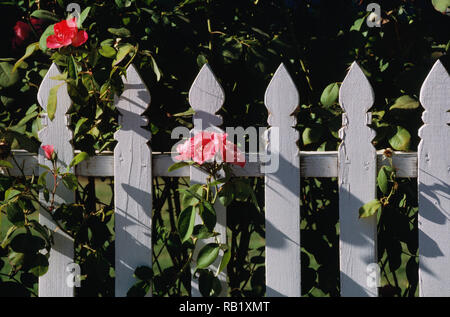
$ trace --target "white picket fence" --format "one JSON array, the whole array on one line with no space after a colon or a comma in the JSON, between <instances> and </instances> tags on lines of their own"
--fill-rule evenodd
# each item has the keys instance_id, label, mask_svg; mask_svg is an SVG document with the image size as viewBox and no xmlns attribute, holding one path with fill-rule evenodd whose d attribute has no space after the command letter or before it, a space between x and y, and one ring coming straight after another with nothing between
<instances>
[{"instance_id":1,"label":"white picket fence","mask_svg":"<svg viewBox=\"0 0 450 317\"><path fill-rule=\"evenodd\" d=\"M340 207L340 276L342 296L378 296L377 290L368 284L368 265L377 262L376 247L376 218L358 219L358 208L376 197L376 173L381 166L387 164L381 152L377 153L371 143L376 133L366 125L371 122L371 115L367 112L374 102L373 90L357 63L353 63L340 89L340 104L345 112L341 132L342 143L338 152L298 152L295 111L299 102L298 92L284 65L278 68L266 92L265 103L269 112L268 125L279 129L279 139L275 141L276 133L268 133L268 142L279 142L280 167L275 173L263 174L261 163L248 163L245 168L235 167L237 177L265 177L266 249L266 296L301 296L300 229L300 177L338 177ZM169 154L153 153L147 144L151 136L143 127L147 121L141 116L150 104L150 94L134 66L130 66L124 79L124 92L115 102L122 115L120 121L122 128L114 135L118 142L114 153L95 156L76 167L75 174L82 176L113 176L115 180L115 198L116 296L124 296L134 283L133 272L138 265L152 266L152 177L166 176L177 177L190 177L192 183L205 181L205 175L198 169L187 167L171 172L166 169L174 162ZM421 140L418 153L395 152L392 163L398 168L397 177L417 178L419 187L419 282L420 296L450 296L450 126L450 76L438 60L422 86L420 100L426 110L423 115L424 124L419 133ZM202 119L203 128L222 125L222 118L216 114L224 102L224 93L209 66L205 65L196 78L189 93L190 104L196 112L193 119ZM39 296L73 296L73 289L67 286L66 280L70 273L66 271L67 265L73 261L73 241L56 229L49 270L39 281ZM54 145L62 164L68 164L75 154L69 142L72 136L65 114L71 103L64 84L59 90L57 112L53 121L43 118L45 128L38 133L42 143ZM23 151L16 151L15 156L29 175L41 173L38 163L47 164L41 149L38 157ZM58 66L52 65L39 90L38 99L42 107L46 108L49 91L58 82L50 78L59 74ZM221 242L226 242L226 209L218 203L216 207ZM61 187L57 195L57 202L73 202L74 194ZM55 230L54 224L42 212L40 222ZM220 277L223 285L223 297L227 294L225 271ZM192 296L201 296L194 279Z\"/></svg>"}]
</instances>

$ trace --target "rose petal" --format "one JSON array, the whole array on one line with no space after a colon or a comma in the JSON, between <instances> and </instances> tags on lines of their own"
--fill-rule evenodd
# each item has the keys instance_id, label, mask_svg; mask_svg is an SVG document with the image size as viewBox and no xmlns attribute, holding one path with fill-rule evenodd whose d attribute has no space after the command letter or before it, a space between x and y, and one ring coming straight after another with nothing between
<instances>
[{"instance_id":1,"label":"rose petal","mask_svg":"<svg viewBox=\"0 0 450 317\"><path fill-rule=\"evenodd\" d=\"M61 44L59 39L57 35L51 35L47 37L46 43L48 48L52 49L56 49L64 46Z\"/></svg>"},{"instance_id":2,"label":"rose petal","mask_svg":"<svg viewBox=\"0 0 450 317\"><path fill-rule=\"evenodd\" d=\"M74 47L78 47L84 44L88 39L88 35L86 31L82 30L80 30L72 39L72 44Z\"/></svg>"}]
</instances>

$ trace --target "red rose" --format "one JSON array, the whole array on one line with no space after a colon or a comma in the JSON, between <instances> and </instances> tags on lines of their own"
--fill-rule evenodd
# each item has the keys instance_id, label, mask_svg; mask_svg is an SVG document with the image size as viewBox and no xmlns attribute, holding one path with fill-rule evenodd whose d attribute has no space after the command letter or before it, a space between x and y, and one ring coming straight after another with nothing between
<instances>
[{"instance_id":1,"label":"red rose","mask_svg":"<svg viewBox=\"0 0 450 317\"><path fill-rule=\"evenodd\" d=\"M54 25L54 34L49 36L47 39L47 47L53 49L54 49L71 45L75 47L80 46L86 42L88 38L88 34L84 31L77 28L76 18L71 19L62 21Z\"/></svg>"},{"instance_id":2,"label":"red rose","mask_svg":"<svg viewBox=\"0 0 450 317\"><path fill-rule=\"evenodd\" d=\"M28 37L30 32L32 31L31 26L24 22L20 21L19 21L15 24L14 29L14 34L13 41L12 45L14 49L19 48L17 47L23 46L22 45Z\"/></svg>"},{"instance_id":3,"label":"red rose","mask_svg":"<svg viewBox=\"0 0 450 317\"><path fill-rule=\"evenodd\" d=\"M54 146L52 145L42 145L42 150L43 148L45 156L48 160L52 160L54 152Z\"/></svg>"},{"instance_id":4,"label":"red rose","mask_svg":"<svg viewBox=\"0 0 450 317\"><path fill-rule=\"evenodd\" d=\"M22 21L17 21L17 22L14 27L14 36L12 41L12 45L13 49L16 49L22 46L26 41L29 37L33 27L39 36L41 32L42 34L43 25L44 21L39 19L31 18L30 20L32 27L28 24Z\"/></svg>"}]
</instances>

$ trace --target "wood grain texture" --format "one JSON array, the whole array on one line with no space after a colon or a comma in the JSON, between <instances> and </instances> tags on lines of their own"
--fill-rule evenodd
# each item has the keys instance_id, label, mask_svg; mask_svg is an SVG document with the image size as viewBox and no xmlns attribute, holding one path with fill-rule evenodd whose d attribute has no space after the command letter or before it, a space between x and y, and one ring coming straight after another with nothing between
<instances>
[{"instance_id":1,"label":"wood grain texture","mask_svg":"<svg viewBox=\"0 0 450 317\"><path fill-rule=\"evenodd\" d=\"M450 276L449 272L450 264L450 137L450 83L450 76L440 61L437 61L423 84L420 94L420 100L425 110L422 117L424 125L419 132L421 139L418 150L418 164L419 216L418 220L419 234L419 290L420 296L450 296Z\"/></svg>"},{"instance_id":2,"label":"wood grain texture","mask_svg":"<svg viewBox=\"0 0 450 317\"><path fill-rule=\"evenodd\" d=\"M151 239L152 207L152 161L151 150L147 143L152 133L142 128L147 122L142 115L150 103L150 93L133 65L127 69L127 76L123 78L124 90L120 98L116 98L116 106L121 115L120 119L121 129L115 133L115 138L118 142L114 150L114 157L115 225L116 236L115 241L115 293L116 297L124 297L129 289L136 281L133 274L137 266L152 266L152 243Z\"/></svg>"},{"instance_id":3,"label":"wood grain texture","mask_svg":"<svg viewBox=\"0 0 450 317\"><path fill-rule=\"evenodd\" d=\"M203 130L207 129L222 132L224 132L216 127L222 124L222 118L215 113L223 106L224 98L224 94L223 90L208 64L205 64L200 71L195 80L189 92L189 103L195 111L193 118L194 122L194 127L190 134L194 135ZM227 244L226 231L227 226L226 221L226 209L218 200L214 206L217 217L217 224L214 230L220 234L218 237L219 243ZM205 184L208 175L204 172L194 167L190 167L190 184ZM221 297L227 296L228 292L227 276L225 268L218 277L222 285ZM215 242L214 238L209 239L198 240L194 254L193 269L196 267L196 260L199 250L208 243ZM197 298L201 296L198 283L198 277L192 280L192 286L191 295ZM215 273L220 265L222 255L222 251L216 260L210 267ZM201 219L197 215L196 224L202 223Z\"/></svg>"},{"instance_id":4,"label":"wood grain texture","mask_svg":"<svg viewBox=\"0 0 450 317\"><path fill-rule=\"evenodd\" d=\"M377 165L376 152L371 142L375 136L375 132L367 126L371 121L371 116L367 112L374 103L374 94L371 86L358 64L354 61L340 89L339 102L345 112L343 116L343 126L339 133L342 140L338 153L338 168L340 239L340 272L341 296L377 296L377 288L367 286L367 269L369 264L377 263L376 248L376 217L372 217L359 219L359 208L368 202L376 198L376 171Z\"/></svg>"},{"instance_id":5,"label":"wood grain texture","mask_svg":"<svg viewBox=\"0 0 450 317\"><path fill-rule=\"evenodd\" d=\"M73 240L68 236L58 229L48 213L44 209L40 209L39 222L53 231L54 244L51 250L49 260L49 270L45 275L39 278L39 297L72 297L74 293L74 289L69 287L66 281L70 274L67 270L69 264L73 263L74 251ZM67 92L67 85L63 84L58 90L57 97L57 108L53 122L45 116L41 119L44 127L38 134L39 138L43 145L53 145L58 157L58 166L61 166L64 171L73 159L73 149L70 142L72 138L72 133L67 125L66 113L71 104L71 100ZM61 74L56 64L52 64L49 70L43 80L37 95L38 102L46 112L49 93L51 88L62 83L51 78ZM74 193L61 184L57 189L55 199L56 206L65 203L73 203L75 199ZM38 163L52 168L51 162L45 158L42 148L39 148ZM52 175L47 175L47 187L52 190L54 182ZM45 200L42 193L40 193L40 201L45 205L49 205ZM41 167L38 173L42 173L46 170Z\"/></svg>"},{"instance_id":6,"label":"wood grain texture","mask_svg":"<svg viewBox=\"0 0 450 317\"><path fill-rule=\"evenodd\" d=\"M265 98L265 104L269 112L268 123L270 127L267 136L267 151L269 155L278 156L279 164L278 168L265 169L265 208L266 230L266 296L275 297L282 296L297 297L301 296L300 275L300 159L297 143L299 135L295 129L296 119L293 113L297 110L299 103L299 97L298 92L285 66L282 63L275 73L266 91Z\"/></svg>"}]
</instances>

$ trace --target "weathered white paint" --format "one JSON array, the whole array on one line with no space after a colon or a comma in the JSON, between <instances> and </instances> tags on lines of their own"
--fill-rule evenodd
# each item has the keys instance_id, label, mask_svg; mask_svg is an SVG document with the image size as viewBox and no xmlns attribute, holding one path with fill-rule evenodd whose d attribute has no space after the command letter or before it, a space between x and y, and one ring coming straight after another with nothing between
<instances>
[{"instance_id":1,"label":"weathered white paint","mask_svg":"<svg viewBox=\"0 0 450 317\"><path fill-rule=\"evenodd\" d=\"M359 219L359 208L366 203L376 198L376 169L377 165L376 152L371 142L375 136L375 132L367 126L371 121L371 115L367 112L374 103L374 94L371 86L358 64L354 61L340 89L339 102L345 113L343 117L343 126L339 133L342 140L338 153L338 168L340 239L340 270L341 296L377 296L377 287L370 288L367 284L367 266L372 263L377 263L376 248L376 217L372 217Z\"/></svg>"},{"instance_id":2,"label":"weathered white paint","mask_svg":"<svg viewBox=\"0 0 450 317\"><path fill-rule=\"evenodd\" d=\"M39 222L53 231L54 244L50 253L49 264L49 270L45 275L39 278L39 297L72 297L74 294L74 289L69 287L65 280L71 275L67 270L69 264L73 262L74 250L73 241L70 237L59 230L49 214L44 209L40 209ZM71 104L71 100L67 92L67 85L64 83L59 89L57 95L57 108L53 122L47 116L43 116L42 121L44 128L38 132L39 138L43 145L53 145L58 157L58 166L61 166L64 171L73 159L73 148L69 141L72 139L72 133L67 124L66 113ZM50 88L62 83L51 78L61 74L56 64L52 64L49 70L43 80L39 89L37 97L39 103L45 111L47 108L47 104ZM63 203L72 203L75 199L74 193L61 184L57 189L55 197L56 207ZM38 158L39 164L52 167L51 162L45 158L42 148L40 148ZM47 186L51 192L54 183L52 175L47 175ZM42 203L48 206L50 204L46 202L42 193L39 198ZM39 167L39 174L43 173L45 169Z\"/></svg>"},{"instance_id":3,"label":"weathered white paint","mask_svg":"<svg viewBox=\"0 0 450 317\"><path fill-rule=\"evenodd\" d=\"M279 155L279 168L272 173L266 173L265 179L266 259L266 295L272 297L284 296L297 297L301 296L300 275L300 158L297 142L300 134L295 130L296 120L294 113L297 109L299 104L299 95L294 83L284 65L282 63L275 73L266 91L265 98L265 104L269 112L268 123L270 127L267 136L267 152L272 155Z\"/></svg>"},{"instance_id":4,"label":"weathered white paint","mask_svg":"<svg viewBox=\"0 0 450 317\"><path fill-rule=\"evenodd\" d=\"M450 75L438 59L425 81L420 92L420 100L425 110L422 117L424 125L419 132L421 139L418 150L418 164L419 216L418 220L419 236L419 288L420 296L450 296L450 179L450 126Z\"/></svg>"},{"instance_id":5,"label":"weathered white paint","mask_svg":"<svg viewBox=\"0 0 450 317\"><path fill-rule=\"evenodd\" d=\"M224 100L224 94L223 90L208 64L205 64L200 71L193 83L189 92L189 102L191 106L195 111L193 118L194 124L194 128L191 132L193 136L198 132L207 129L211 129L224 132L216 127L222 125L222 118L215 113L220 110ZM217 223L215 229L215 231L221 234L217 237L220 244L227 244L226 233L226 209L218 200L214 205L217 217ZM206 173L194 167L190 167L190 184L205 184L207 176ZM205 245L212 242L216 242L214 238L209 239L197 241L197 243L194 255L193 270L195 269L197 256L199 251ZM218 277L221 283L222 288L221 297L227 296L228 292L226 269L225 268ZM197 298L201 296L198 283L198 278L192 278L192 286L191 295ZM222 255L221 253L214 263L210 267L216 273L221 261ZM196 220L197 224L203 223L198 215Z\"/></svg>"},{"instance_id":6,"label":"weathered white paint","mask_svg":"<svg viewBox=\"0 0 450 317\"><path fill-rule=\"evenodd\" d=\"M116 106L120 113L119 121L121 125L121 129L115 133L115 138L118 142L114 150L115 229L116 234L115 241L115 296L120 297L126 296L127 292L136 281L133 274L137 266L152 266L151 220L152 216L152 166L151 151L147 143L152 135L149 131L142 128L148 122L142 115L150 103L150 93L133 65L127 69L127 76L123 78L124 90L120 98L116 98Z\"/></svg>"}]
</instances>

